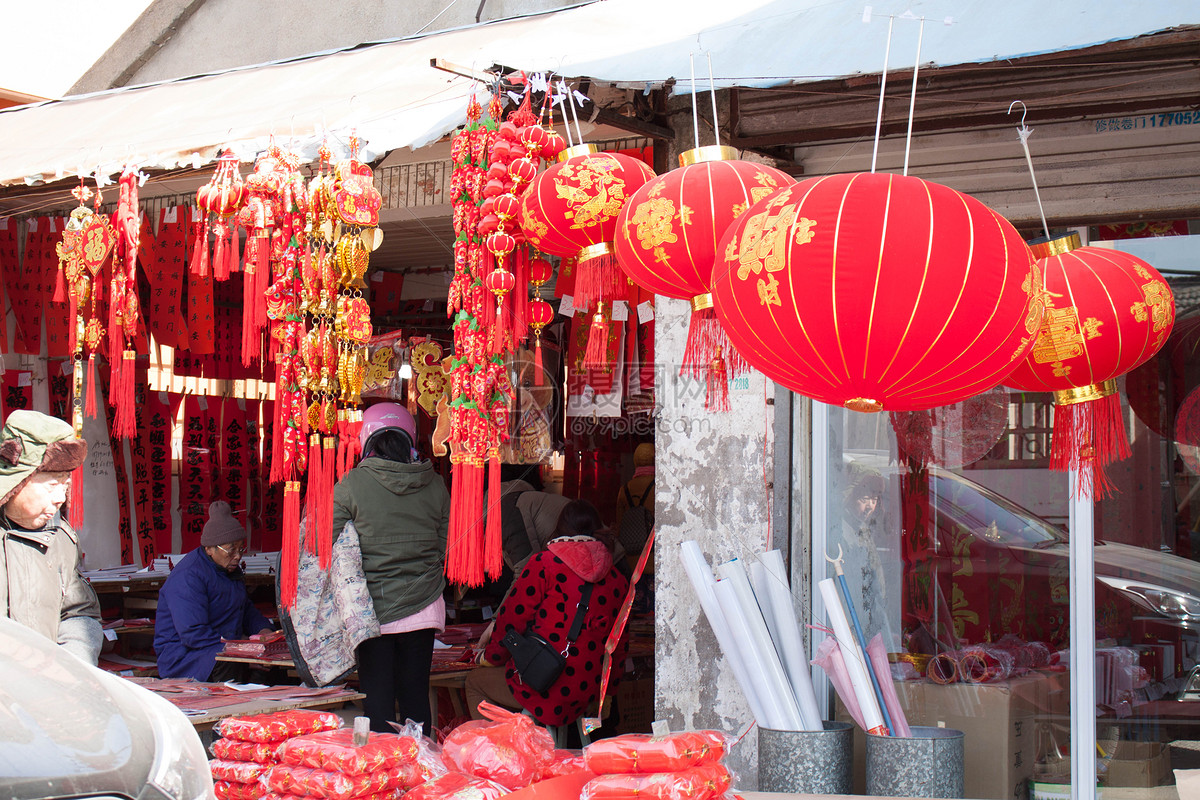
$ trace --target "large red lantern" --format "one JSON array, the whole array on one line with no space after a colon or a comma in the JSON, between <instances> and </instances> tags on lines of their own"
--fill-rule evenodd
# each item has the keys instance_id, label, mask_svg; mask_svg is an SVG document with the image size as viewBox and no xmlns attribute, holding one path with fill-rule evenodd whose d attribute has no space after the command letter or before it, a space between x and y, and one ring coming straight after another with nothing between
<instances>
[{"instance_id":1,"label":"large red lantern","mask_svg":"<svg viewBox=\"0 0 1200 800\"><path fill-rule=\"evenodd\" d=\"M537 176L522 197L519 221L528 241L544 253L577 259L574 302L577 308L594 308L598 303L626 297L625 278L615 260L614 247L618 215L628 199L655 174L641 161L619 153L598 152L594 145L578 145L559 154L560 161Z\"/></svg>"},{"instance_id":2,"label":"large red lantern","mask_svg":"<svg viewBox=\"0 0 1200 800\"><path fill-rule=\"evenodd\" d=\"M1054 391L1056 408L1050 468L1063 471L1078 470L1077 491L1102 497L1113 489L1103 471L1107 464L1130 455L1115 379L1152 357L1167 340L1174 321L1174 295L1155 268L1133 255L1105 248L1081 247L1077 233L1032 245L1045 286L1045 313L1034 347L1003 383L1025 391Z\"/></svg>"},{"instance_id":3,"label":"large red lantern","mask_svg":"<svg viewBox=\"0 0 1200 800\"><path fill-rule=\"evenodd\" d=\"M788 174L769 166L738 160L736 149L716 145L687 151L680 156L681 168L652 179L635 192L618 219L615 251L622 269L639 285L657 294L690 301L693 307L681 373L708 380L708 407L728 411L726 364L732 376L746 371L746 365L729 342L714 312L710 283L721 235L749 205L795 182Z\"/></svg>"},{"instance_id":4,"label":"large red lantern","mask_svg":"<svg viewBox=\"0 0 1200 800\"><path fill-rule=\"evenodd\" d=\"M1023 358L1034 340L1041 319L1042 288L1031 252L1011 224L978 201L945 186L906 176L856 173L807 179L754 204L725 233L712 284L717 313L740 355L772 379L808 397L858 411L898 411L951 404L996 386Z\"/></svg>"}]
</instances>

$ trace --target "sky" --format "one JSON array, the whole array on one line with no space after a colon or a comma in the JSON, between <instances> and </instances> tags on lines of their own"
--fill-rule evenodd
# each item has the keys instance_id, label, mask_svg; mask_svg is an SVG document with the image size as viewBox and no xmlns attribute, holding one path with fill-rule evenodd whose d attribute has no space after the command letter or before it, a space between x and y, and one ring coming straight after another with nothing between
<instances>
[{"instance_id":1,"label":"sky","mask_svg":"<svg viewBox=\"0 0 1200 800\"><path fill-rule=\"evenodd\" d=\"M150 4L150 0L0 0L6 24L5 46L0 49L0 88L53 98L62 96L92 65Z\"/></svg>"}]
</instances>

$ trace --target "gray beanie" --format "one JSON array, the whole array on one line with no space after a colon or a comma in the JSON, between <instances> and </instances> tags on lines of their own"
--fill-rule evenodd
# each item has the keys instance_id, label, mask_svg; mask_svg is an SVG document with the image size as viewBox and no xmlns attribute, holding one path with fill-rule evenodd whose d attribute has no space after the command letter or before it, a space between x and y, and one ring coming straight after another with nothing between
<instances>
[{"instance_id":1,"label":"gray beanie","mask_svg":"<svg viewBox=\"0 0 1200 800\"><path fill-rule=\"evenodd\" d=\"M246 540L247 536L245 528L233 517L230 505L224 501L216 501L210 504L208 519L204 526L200 542L203 547L223 545Z\"/></svg>"}]
</instances>

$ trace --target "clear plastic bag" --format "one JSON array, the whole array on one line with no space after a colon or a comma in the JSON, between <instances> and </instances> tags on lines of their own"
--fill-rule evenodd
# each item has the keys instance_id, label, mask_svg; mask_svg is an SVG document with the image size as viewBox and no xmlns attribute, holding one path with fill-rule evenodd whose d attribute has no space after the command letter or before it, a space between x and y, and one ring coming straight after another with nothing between
<instances>
[{"instance_id":1,"label":"clear plastic bag","mask_svg":"<svg viewBox=\"0 0 1200 800\"><path fill-rule=\"evenodd\" d=\"M449 734L442 744L442 757L449 769L498 783L510 790L522 788L540 779L544 769L554 758L554 744L551 735L528 717L487 703L480 703L479 710L489 719L464 723Z\"/></svg>"},{"instance_id":2,"label":"clear plastic bag","mask_svg":"<svg viewBox=\"0 0 1200 800\"><path fill-rule=\"evenodd\" d=\"M497 783L478 777L455 772L449 772L412 790L405 795L405 800L495 800L509 794L509 790Z\"/></svg>"},{"instance_id":3,"label":"clear plastic bag","mask_svg":"<svg viewBox=\"0 0 1200 800\"><path fill-rule=\"evenodd\" d=\"M210 770L214 781L219 780L234 783L240 783L244 784L257 782L262 774L272 767L266 764L251 762L218 759L209 761Z\"/></svg>"},{"instance_id":4,"label":"clear plastic bag","mask_svg":"<svg viewBox=\"0 0 1200 800\"><path fill-rule=\"evenodd\" d=\"M583 749L586 768L598 775L633 773L662 773L677 772L696 765L716 762L723 758L730 740L725 734L715 731L686 731L655 739L648 734L627 734L594 742Z\"/></svg>"},{"instance_id":5,"label":"clear plastic bag","mask_svg":"<svg viewBox=\"0 0 1200 800\"><path fill-rule=\"evenodd\" d=\"M210 746L210 751L215 758L229 761L252 762L269 765L277 763L276 752L279 745L273 742L243 742L231 739L220 738L214 740Z\"/></svg>"},{"instance_id":6,"label":"clear plastic bag","mask_svg":"<svg viewBox=\"0 0 1200 800\"><path fill-rule=\"evenodd\" d=\"M339 716L330 712L295 709L291 710L243 717L228 717L214 724L214 730L223 737L240 741L255 742L279 742L296 736L340 728L343 722Z\"/></svg>"},{"instance_id":7,"label":"clear plastic bag","mask_svg":"<svg viewBox=\"0 0 1200 800\"><path fill-rule=\"evenodd\" d=\"M347 728L296 737L278 746L277 755L279 763L335 771L352 776L377 770L393 768L403 763L415 763L418 755L418 744L411 737L394 734L370 732L367 744L360 746L354 746L354 730Z\"/></svg>"},{"instance_id":8,"label":"clear plastic bag","mask_svg":"<svg viewBox=\"0 0 1200 800\"><path fill-rule=\"evenodd\" d=\"M265 774L264 781L270 790L282 794L309 796L326 800L346 800L398 789L407 791L424 783L424 777L417 763L413 762L365 774L351 776L336 772L282 764L273 767Z\"/></svg>"},{"instance_id":9,"label":"clear plastic bag","mask_svg":"<svg viewBox=\"0 0 1200 800\"><path fill-rule=\"evenodd\" d=\"M602 775L592 779L584 786L580 794L580 800L628 800L633 797L642 800L709 800L723 796L732 784L732 776L721 764L706 763L688 769L672 772Z\"/></svg>"}]
</instances>

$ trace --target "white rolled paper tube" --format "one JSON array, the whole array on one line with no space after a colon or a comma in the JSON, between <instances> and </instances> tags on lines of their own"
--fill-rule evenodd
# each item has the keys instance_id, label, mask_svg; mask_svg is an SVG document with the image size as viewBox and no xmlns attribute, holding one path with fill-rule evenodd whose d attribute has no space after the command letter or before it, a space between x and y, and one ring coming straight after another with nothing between
<instances>
[{"instance_id":1,"label":"white rolled paper tube","mask_svg":"<svg viewBox=\"0 0 1200 800\"><path fill-rule=\"evenodd\" d=\"M819 589L824 601L828 620L842 654L855 696L859 705L867 732L880 733L886 730L879 705L866 667L865 655L858 646L853 634L838 590L832 578L819 581Z\"/></svg>"},{"instance_id":2,"label":"white rolled paper tube","mask_svg":"<svg viewBox=\"0 0 1200 800\"><path fill-rule=\"evenodd\" d=\"M776 699L785 714L783 730L799 731L803 729L799 707L749 582L744 563L736 559L718 566L718 573L731 584L742 610L751 639L763 662L766 688ZM724 581L717 583L718 590ZM734 621L730 620L731 627L735 627Z\"/></svg>"},{"instance_id":3,"label":"white rolled paper tube","mask_svg":"<svg viewBox=\"0 0 1200 800\"><path fill-rule=\"evenodd\" d=\"M823 729L822 718L815 696L808 659L804 651L802 635L792 602L791 590L781 552L776 549L764 554L756 565L761 567L767 575L766 588L769 595L771 612L775 619L775 626L779 633L778 644L790 682L796 697L805 729L815 731Z\"/></svg>"},{"instance_id":4,"label":"white rolled paper tube","mask_svg":"<svg viewBox=\"0 0 1200 800\"><path fill-rule=\"evenodd\" d=\"M728 580L719 580L714 587L714 592L728 623L728 627L738 651L745 662L750 679L761 703L767 723L765 727L776 730L795 730L793 723L778 692L769 679L768 661L752 634L742 606L736 591Z\"/></svg>"},{"instance_id":5,"label":"white rolled paper tube","mask_svg":"<svg viewBox=\"0 0 1200 800\"><path fill-rule=\"evenodd\" d=\"M729 628L714 591L716 582L710 566L697 543L689 540L681 543L681 559L719 646L724 654L737 681L741 688L757 724L761 727L771 727L767 720L762 702L758 695L754 681Z\"/></svg>"}]
</instances>

